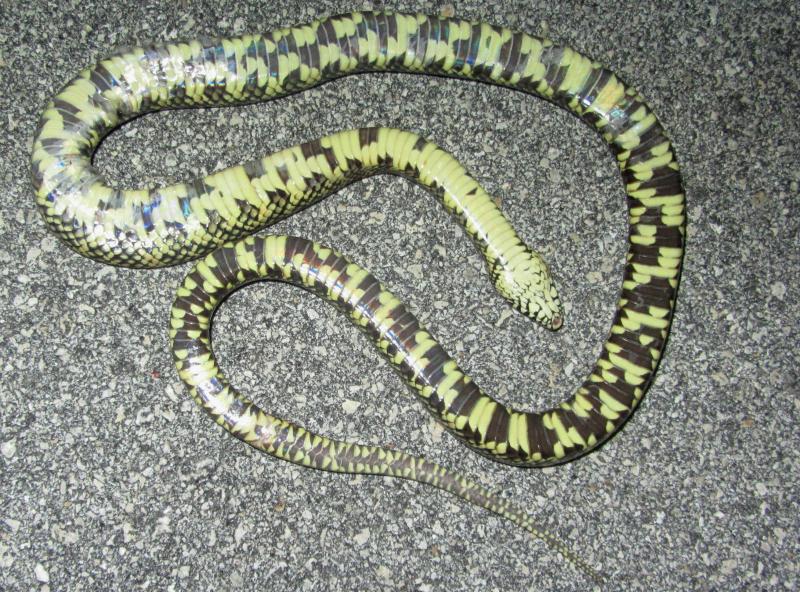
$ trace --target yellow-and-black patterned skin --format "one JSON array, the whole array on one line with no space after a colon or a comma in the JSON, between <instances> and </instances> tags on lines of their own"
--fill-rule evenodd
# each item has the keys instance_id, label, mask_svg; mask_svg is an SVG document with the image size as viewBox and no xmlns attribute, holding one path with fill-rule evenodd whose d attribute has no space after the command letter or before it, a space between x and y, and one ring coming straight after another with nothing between
<instances>
[{"instance_id":1,"label":"yellow-and-black patterned skin","mask_svg":"<svg viewBox=\"0 0 800 592\"><path fill-rule=\"evenodd\" d=\"M222 425L247 442L294 462L331 470L394 474L435 484L508 516L504 503L482 492L475 499L463 491L478 491L434 465L394 452L333 442L265 414L237 394L225 381L212 356L206 326L223 291L260 276L297 282L340 304L367 330L440 421L481 453L521 466L544 466L570 460L598 446L618 429L635 409L655 374L671 324L684 247L684 191L671 144L658 120L639 94L604 67L569 48L519 32L478 22L413 14L355 12L269 33L204 43L196 41L135 49L98 62L66 85L46 108L34 141L32 167L37 202L49 227L79 253L109 263L138 267L162 266L208 255L186 279L173 309L171 334L179 372L196 398ZM144 112L168 108L237 104L279 97L340 76L363 71L404 71L482 80L534 94L569 110L596 128L614 151L625 183L630 227L621 296L603 351L586 380L568 400L547 411L532 413L513 410L482 393L400 303L370 276L328 249L301 240L282 237L244 241L215 252L220 245L246 236L313 203L357 179L383 172L407 176L432 190L461 223L483 254L498 291L523 313L554 330L562 324L562 307L545 262L524 244L481 186L447 152L409 132L380 128L344 131L194 180L165 187L130 190L113 189L91 165L92 154L103 137L121 123Z\"/></svg>"}]
</instances>

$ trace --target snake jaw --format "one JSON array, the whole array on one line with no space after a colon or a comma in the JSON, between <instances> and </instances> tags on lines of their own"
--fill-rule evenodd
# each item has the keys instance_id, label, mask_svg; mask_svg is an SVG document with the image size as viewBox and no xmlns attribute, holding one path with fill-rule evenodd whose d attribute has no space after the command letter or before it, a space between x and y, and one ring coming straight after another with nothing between
<instances>
[{"instance_id":1,"label":"snake jaw","mask_svg":"<svg viewBox=\"0 0 800 592\"><path fill-rule=\"evenodd\" d=\"M511 261L506 261L502 267L498 266L495 273L495 286L499 293L511 303L514 308L546 328L554 331L560 329L563 324L564 314L563 307L555 283L545 262L537 253L526 249Z\"/></svg>"}]
</instances>

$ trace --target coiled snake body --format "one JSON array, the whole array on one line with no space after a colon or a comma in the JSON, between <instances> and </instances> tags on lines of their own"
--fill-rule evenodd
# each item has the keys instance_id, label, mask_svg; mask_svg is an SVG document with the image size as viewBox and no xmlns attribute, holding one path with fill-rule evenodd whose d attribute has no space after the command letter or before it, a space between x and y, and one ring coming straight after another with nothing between
<instances>
[{"instance_id":1,"label":"coiled snake body","mask_svg":"<svg viewBox=\"0 0 800 592\"><path fill-rule=\"evenodd\" d=\"M432 484L502 515L540 537L585 571L597 575L585 561L536 525L525 512L479 486L431 462L396 451L335 441L270 415L234 390L219 370L211 348L210 323L218 302L239 285L262 278L292 282L334 302L365 330L442 424L479 452L515 465L542 466L570 460L598 446L619 428L635 408L652 380L669 331L683 255L685 195L671 145L656 117L637 92L622 83L612 72L569 48L490 24L422 15L360 11L268 33L206 43L196 41L135 49L100 61L67 84L45 109L34 143L32 169L37 202L50 229L81 254L108 263L137 267L169 265L205 256L184 279L171 311L170 336L178 372L197 402L225 429L249 444L290 462L325 470L392 475ZM483 188L447 152L411 133L382 127L344 131L185 183L135 190L113 189L92 166L91 158L102 137L133 116L163 108L227 105L279 97L352 72L391 70L482 80L534 94L570 110L595 127L615 152L627 192L630 232L621 294L608 338L591 373L570 399L545 412L520 412L503 405L481 391L403 305L370 274L328 247L295 237L242 238L317 201L357 179L383 172L407 176L432 190L478 246L499 292L522 312L550 329L562 325L561 303L544 261L524 244Z\"/></svg>"}]
</instances>

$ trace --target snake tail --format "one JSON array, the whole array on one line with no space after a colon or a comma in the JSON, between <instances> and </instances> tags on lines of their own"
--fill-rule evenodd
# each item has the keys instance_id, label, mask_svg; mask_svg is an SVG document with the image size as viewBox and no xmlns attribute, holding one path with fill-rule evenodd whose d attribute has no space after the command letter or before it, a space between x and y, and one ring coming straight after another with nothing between
<instances>
[{"instance_id":1,"label":"snake tail","mask_svg":"<svg viewBox=\"0 0 800 592\"><path fill-rule=\"evenodd\" d=\"M269 414L234 389L218 366L211 343L211 328L214 312L227 295L243 285L259 280L277 280L299 286L333 303L367 334L392 365L416 391L431 411L463 437L473 438L484 413L460 414L452 410L474 393L483 398L474 407L494 405L456 365L409 310L371 274L332 249L299 237L272 236L247 239L223 246L196 264L179 287L171 312L170 339L178 374L197 403L223 428L246 443L273 456L303 466L335 472L372 474L399 477L432 485L504 517L538 537L595 580L601 577L588 563L551 534L539 528L529 514L477 484L430 461L400 451L336 441Z\"/></svg>"}]
</instances>

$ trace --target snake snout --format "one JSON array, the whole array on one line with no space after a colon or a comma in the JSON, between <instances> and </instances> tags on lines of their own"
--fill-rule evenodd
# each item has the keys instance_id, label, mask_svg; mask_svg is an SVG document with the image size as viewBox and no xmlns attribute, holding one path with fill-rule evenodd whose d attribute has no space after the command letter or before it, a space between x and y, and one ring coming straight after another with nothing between
<instances>
[{"instance_id":1,"label":"snake snout","mask_svg":"<svg viewBox=\"0 0 800 592\"><path fill-rule=\"evenodd\" d=\"M558 292L547 265L539 254L526 250L510 261L505 262L504 267L496 272L496 288L516 309L546 328L552 330L558 330L563 324L564 315Z\"/></svg>"}]
</instances>

